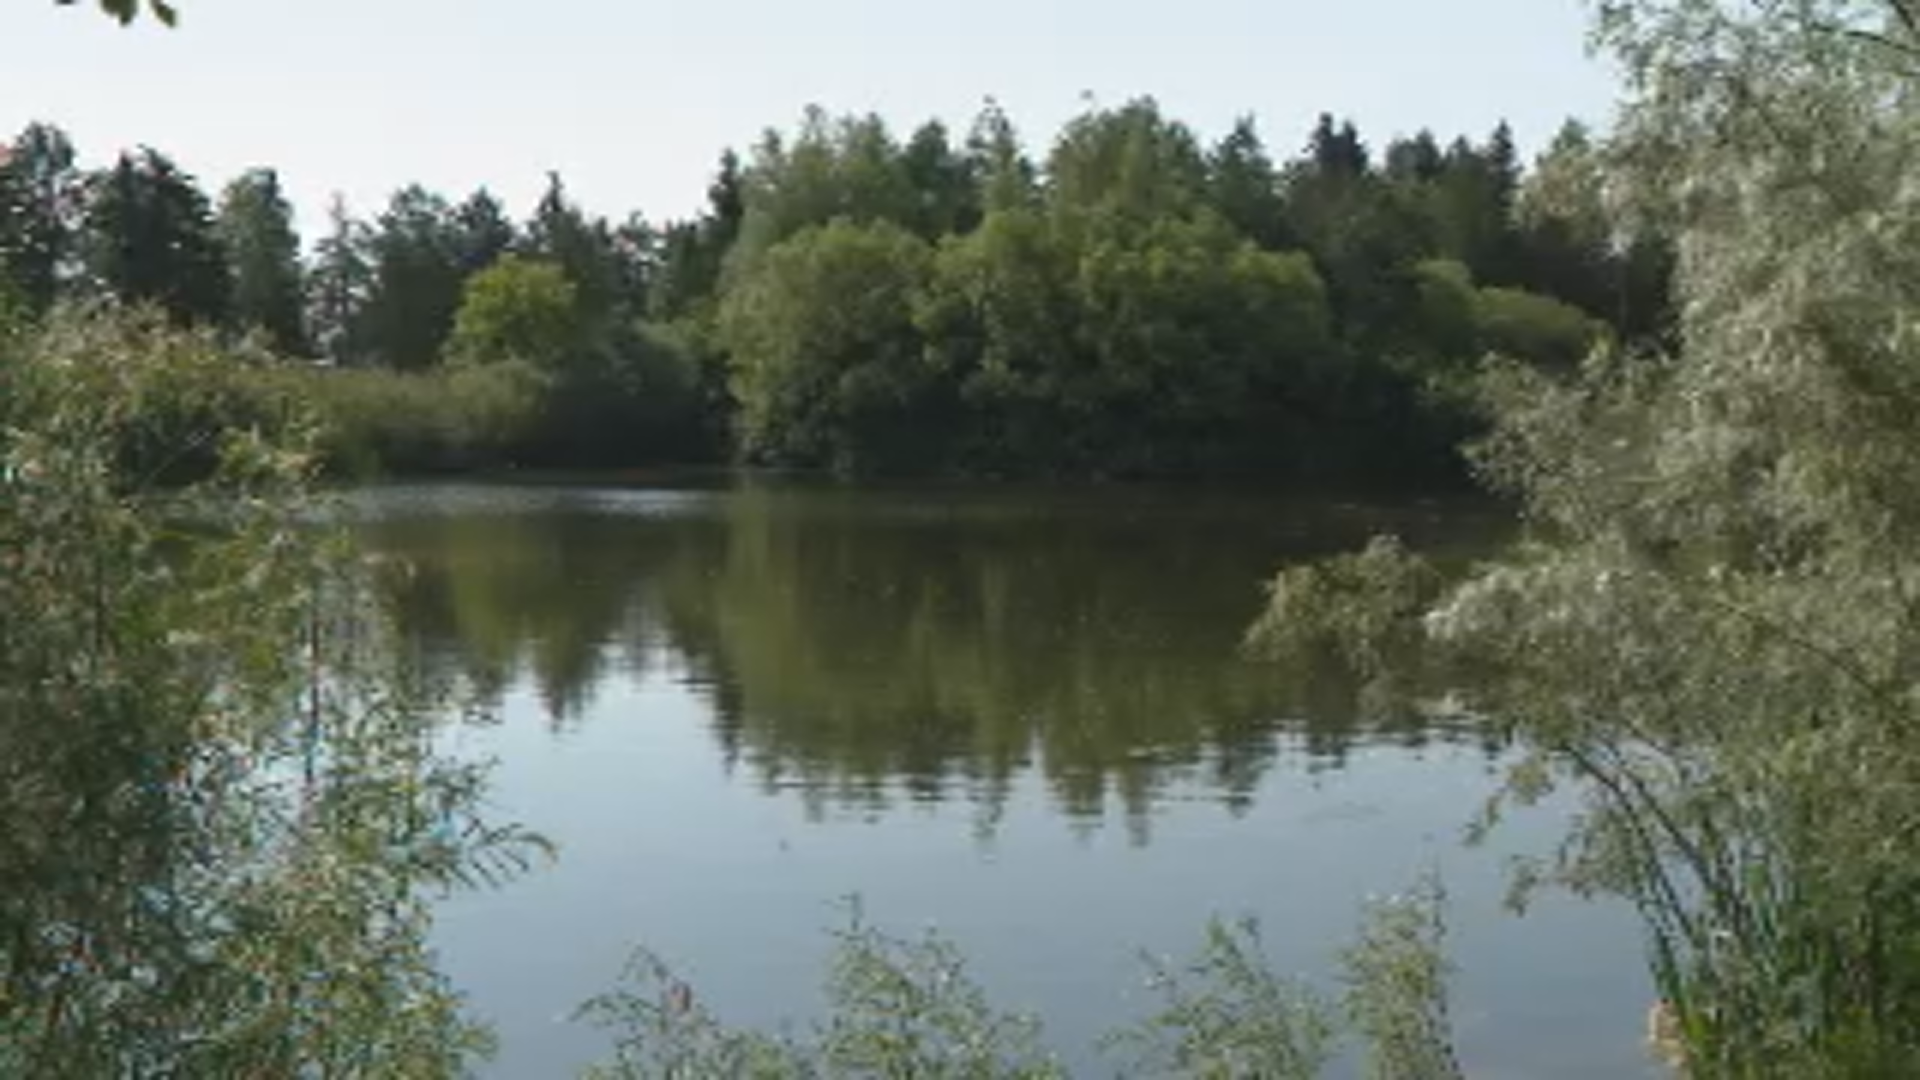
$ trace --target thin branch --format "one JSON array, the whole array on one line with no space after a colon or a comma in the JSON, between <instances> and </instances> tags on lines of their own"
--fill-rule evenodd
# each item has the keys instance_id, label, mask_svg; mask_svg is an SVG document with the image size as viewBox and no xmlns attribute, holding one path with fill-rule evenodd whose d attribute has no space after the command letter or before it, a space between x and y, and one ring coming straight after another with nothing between
<instances>
[{"instance_id":1,"label":"thin branch","mask_svg":"<svg viewBox=\"0 0 1920 1080\"><path fill-rule=\"evenodd\" d=\"M1695 592L1693 598L1744 621L1819 660L1847 681L1861 689L1885 717L1900 704L1897 690L1848 660L1837 648L1824 645L1767 615L1702 592Z\"/></svg>"},{"instance_id":2,"label":"thin branch","mask_svg":"<svg viewBox=\"0 0 1920 1080\"><path fill-rule=\"evenodd\" d=\"M1602 787L1621 810L1626 828L1645 855L1640 864L1657 898L1655 902L1661 905L1690 942L1703 940L1702 932L1667 872L1663 848L1649 829L1645 815L1634 812L1635 798L1616 777L1576 745L1569 744L1554 749L1573 763L1577 769ZM1657 825L1697 868L1702 861L1691 852L1687 837L1656 802L1647 807Z\"/></svg>"},{"instance_id":3,"label":"thin branch","mask_svg":"<svg viewBox=\"0 0 1920 1080\"><path fill-rule=\"evenodd\" d=\"M1920 36L1920 5L1916 5L1914 0L1887 0L1888 5L1909 34Z\"/></svg>"},{"instance_id":4,"label":"thin branch","mask_svg":"<svg viewBox=\"0 0 1920 1080\"><path fill-rule=\"evenodd\" d=\"M1908 42L1898 40L1878 32L1846 27L1815 25L1812 29L1837 35L1847 39L1887 49L1910 59L1920 59L1920 47Z\"/></svg>"}]
</instances>

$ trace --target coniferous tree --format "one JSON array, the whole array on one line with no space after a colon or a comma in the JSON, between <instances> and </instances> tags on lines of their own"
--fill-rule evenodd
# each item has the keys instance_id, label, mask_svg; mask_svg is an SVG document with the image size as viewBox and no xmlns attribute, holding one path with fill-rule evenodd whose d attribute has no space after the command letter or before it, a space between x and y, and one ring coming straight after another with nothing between
<instances>
[{"instance_id":1,"label":"coniferous tree","mask_svg":"<svg viewBox=\"0 0 1920 1080\"><path fill-rule=\"evenodd\" d=\"M833 125L833 166L842 194L838 212L859 222L889 222L909 228L919 215L918 197L913 185L904 149L881 117L870 114L845 118Z\"/></svg>"},{"instance_id":2,"label":"coniferous tree","mask_svg":"<svg viewBox=\"0 0 1920 1080\"><path fill-rule=\"evenodd\" d=\"M737 238L741 220L745 213L745 197L740 158L731 149L722 153L718 171L707 192L709 208L707 216L716 243L723 248Z\"/></svg>"},{"instance_id":3,"label":"coniferous tree","mask_svg":"<svg viewBox=\"0 0 1920 1080\"><path fill-rule=\"evenodd\" d=\"M232 293L230 274L211 204L192 178L152 148L120 155L114 166L89 178L84 219L87 273L95 289L126 304L155 303L180 324L221 324L230 312Z\"/></svg>"},{"instance_id":4,"label":"coniferous tree","mask_svg":"<svg viewBox=\"0 0 1920 1080\"><path fill-rule=\"evenodd\" d=\"M371 288L364 309L368 346L382 364L400 370L422 370L437 364L460 303L464 279L460 264L459 233L446 200L414 184L395 193L375 226L367 244L372 272Z\"/></svg>"},{"instance_id":5,"label":"coniferous tree","mask_svg":"<svg viewBox=\"0 0 1920 1080\"><path fill-rule=\"evenodd\" d=\"M1242 117L1209 154L1207 183L1209 202L1243 236L1266 249L1278 250L1292 246L1285 220L1285 205L1279 190L1279 177L1251 117Z\"/></svg>"},{"instance_id":6,"label":"coniferous tree","mask_svg":"<svg viewBox=\"0 0 1920 1080\"><path fill-rule=\"evenodd\" d=\"M972 162L952 145L946 127L938 121L929 121L916 129L902 151L902 161L907 181L914 195L915 211L910 226L924 238L935 241L944 235L969 233L978 223L981 213L978 188Z\"/></svg>"},{"instance_id":7,"label":"coniferous tree","mask_svg":"<svg viewBox=\"0 0 1920 1080\"><path fill-rule=\"evenodd\" d=\"M1515 213L1515 259L1526 286L1608 319L1622 336L1637 343L1662 340L1673 313L1667 298L1675 263L1669 242L1647 227L1632 231L1619 228L1618 215L1609 208L1605 191L1605 151L1584 125L1571 121L1563 127L1519 187Z\"/></svg>"},{"instance_id":8,"label":"coniferous tree","mask_svg":"<svg viewBox=\"0 0 1920 1080\"><path fill-rule=\"evenodd\" d=\"M714 179L708 187L708 208L698 219L668 224L656 238L658 269L651 282L647 310L656 319L671 320L687 314L700 304L713 298L726 258L740 234L746 211L746 182L740 157L730 150L723 154Z\"/></svg>"},{"instance_id":9,"label":"coniferous tree","mask_svg":"<svg viewBox=\"0 0 1920 1080\"><path fill-rule=\"evenodd\" d=\"M1323 114L1317 122L1304 155L1286 170L1285 194L1288 226L1315 261L1325 279L1343 338L1363 356L1377 356L1410 301L1409 269L1429 251L1418 216L1394 194L1389 184L1371 169L1370 154L1354 125Z\"/></svg>"},{"instance_id":10,"label":"coniferous tree","mask_svg":"<svg viewBox=\"0 0 1920 1080\"><path fill-rule=\"evenodd\" d=\"M983 210L1009 210L1032 205L1037 197L1037 170L1025 151L1017 131L1009 117L997 102L990 99L974 122L968 139L966 151L971 173L978 179Z\"/></svg>"},{"instance_id":11,"label":"coniferous tree","mask_svg":"<svg viewBox=\"0 0 1920 1080\"><path fill-rule=\"evenodd\" d=\"M1370 155L1351 120L1336 122L1331 114L1324 113L1319 116L1309 142L1308 163L1316 174L1325 177L1350 180L1364 176L1370 171Z\"/></svg>"},{"instance_id":12,"label":"coniferous tree","mask_svg":"<svg viewBox=\"0 0 1920 1080\"><path fill-rule=\"evenodd\" d=\"M276 173L270 169L255 169L234 180L223 192L217 228L232 270L231 324L240 331L262 331L277 349L290 356L309 352L303 308L304 287L299 238L294 228L291 207L283 193Z\"/></svg>"},{"instance_id":13,"label":"coniferous tree","mask_svg":"<svg viewBox=\"0 0 1920 1080\"><path fill-rule=\"evenodd\" d=\"M1500 285L1517 281L1514 253L1514 210L1519 184L1519 168L1509 126L1502 122L1483 145L1476 145L1463 138L1454 140L1444 155L1440 173L1427 187L1427 209L1435 221L1441 254L1467 265L1479 279Z\"/></svg>"},{"instance_id":14,"label":"coniferous tree","mask_svg":"<svg viewBox=\"0 0 1920 1080\"><path fill-rule=\"evenodd\" d=\"M661 269L662 251L662 233L636 212L611 230L611 255L615 272L615 286L618 306L625 318L642 317L650 312L653 290Z\"/></svg>"},{"instance_id":15,"label":"coniferous tree","mask_svg":"<svg viewBox=\"0 0 1920 1080\"><path fill-rule=\"evenodd\" d=\"M475 192L452 210L452 223L455 234L456 261L463 276L469 277L487 268L512 250L518 239L517 231L499 200L484 188Z\"/></svg>"},{"instance_id":16,"label":"coniferous tree","mask_svg":"<svg viewBox=\"0 0 1920 1080\"><path fill-rule=\"evenodd\" d=\"M560 176L554 172L526 230L525 250L529 254L558 266L574 287L580 312L590 321L607 319L613 312L619 297L620 272L613 236L604 219L589 217L570 197Z\"/></svg>"},{"instance_id":17,"label":"coniferous tree","mask_svg":"<svg viewBox=\"0 0 1920 1080\"><path fill-rule=\"evenodd\" d=\"M716 443L740 407L728 387L729 346L757 337L721 330L717 315L732 305L736 332L754 322L733 301L788 239L836 221L898 227L930 249L936 269L905 293L926 371L884 373L916 386L916 420L851 455L866 465L1094 472L1215 467L1253 449L1252 418L1290 430L1266 441L1283 448L1307 430L1379 431L1385 466L1468 433L1461 410L1429 399L1433 383L1458 384L1479 353L1494 346L1530 364L1566 367L1591 339L1597 314L1632 340L1656 340L1672 252L1645 235L1623 244L1596 203L1595 150L1558 146L1523 183L1509 129L1442 147L1427 130L1389 143L1378 162L1352 122L1322 114L1298 155L1276 164L1249 118L1204 148L1191 129L1143 98L1073 119L1036 168L1006 115L990 101L960 146L933 120L897 141L880 118L808 111L796 132L769 131L747 158L723 154L698 217L657 227L635 213L619 225L579 207L557 175L522 228L482 189L455 206L417 186L401 190L370 226L337 208L305 274L303 312L288 208L270 171L246 174L226 192L212 253L231 252L231 313L201 244L146 238L156 220L192 221L191 196L162 198L171 164L136 155L95 181L81 246L62 235L64 139L47 137L0 169L0 248L15 305L44 306L74 272L67 250L84 250L87 279L111 294L163 303L179 318L265 328L284 349L312 349L335 362L421 371L440 362L469 281L510 253L554 267L572 290L577 326L563 350L543 350L539 436L546 450L521 460L627 453L635 417L687 410ZM1244 392L1218 389L1258 367L1230 346L1230 327L1254 324L1228 300L1264 290L1331 313L1325 341L1299 348L1313 334L1281 334L1314 377L1243 381ZM860 315L854 298L822 292L815 325ZM1208 278L1207 259L1229 263L1246 278ZM870 250L835 233L834 257ZM1249 259L1245 250L1289 256L1277 263ZM794 455L817 462L846 456L837 451ZM882 423L867 400L860 426Z\"/></svg>"},{"instance_id":18,"label":"coniferous tree","mask_svg":"<svg viewBox=\"0 0 1920 1080\"><path fill-rule=\"evenodd\" d=\"M1399 184L1418 185L1430 183L1439 177L1444 167L1444 158L1439 145L1431 131L1423 129L1410 138L1397 139L1390 143L1385 156L1384 169L1389 180Z\"/></svg>"},{"instance_id":19,"label":"coniferous tree","mask_svg":"<svg viewBox=\"0 0 1920 1080\"><path fill-rule=\"evenodd\" d=\"M364 224L352 218L340 196L335 196L328 210L329 232L317 243L307 279L308 326L318 353L338 366L351 366L365 362L371 350L365 317L374 284L374 274L370 253L370 233Z\"/></svg>"},{"instance_id":20,"label":"coniferous tree","mask_svg":"<svg viewBox=\"0 0 1920 1080\"><path fill-rule=\"evenodd\" d=\"M0 146L0 276L5 282L4 291L11 292L29 312L42 312L52 305L71 266L75 241L75 216L78 183L73 146L61 129L36 123L26 128L9 146Z\"/></svg>"}]
</instances>

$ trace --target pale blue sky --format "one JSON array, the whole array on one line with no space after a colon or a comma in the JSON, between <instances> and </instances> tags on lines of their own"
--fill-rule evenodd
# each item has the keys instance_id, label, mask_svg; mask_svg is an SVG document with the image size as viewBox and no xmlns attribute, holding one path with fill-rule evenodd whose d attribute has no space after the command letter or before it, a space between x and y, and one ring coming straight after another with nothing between
<instances>
[{"instance_id":1,"label":"pale blue sky","mask_svg":"<svg viewBox=\"0 0 1920 1080\"><path fill-rule=\"evenodd\" d=\"M275 165L311 223L332 191L344 192L357 212L372 212L398 184L415 180L454 196L487 184L522 215L554 168L591 209L619 216L636 208L657 219L695 210L720 149L749 144L763 127L790 124L809 101L835 112L876 110L901 127L933 114L962 130L988 94L1001 101L1037 150L1090 94L1108 105L1145 93L1211 138L1243 112L1256 115L1277 158L1293 152L1320 110L1353 116L1371 145L1420 127L1482 135L1504 116L1532 149L1570 115L1603 121L1615 94L1610 70L1584 54L1584 0L978 0L934 6L891 0L676 0L180 0L182 27L121 29L89 8L58 8L47 0L3 0L0 4L0 134L44 118L69 129L89 163L142 142L166 151L212 188L251 164Z\"/></svg>"}]
</instances>

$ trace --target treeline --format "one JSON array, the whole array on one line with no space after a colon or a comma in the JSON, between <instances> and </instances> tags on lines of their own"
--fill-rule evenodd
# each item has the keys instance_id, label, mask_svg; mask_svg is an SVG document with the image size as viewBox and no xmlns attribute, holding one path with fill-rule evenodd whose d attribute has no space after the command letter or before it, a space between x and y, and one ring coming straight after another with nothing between
<instances>
[{"instance_id":1,"label":"treeline","mask_svg":"<svg viewBox=\"0 0 1920 1080\"><path fill-rule=\"evenodd\" d=\"M1504 124L1482 140L1401 137L1376 156L1352 125L1323 116L1296 157L1276 163L1250 120L1210 145L1145 99L1081 115L1036 159L1001 110L990 105L962 138L929 121L901 140L876 116L834 118L812 109L793 133L769 132L747 155L723 154L702 213L685 222L613 221L582 210L558 175L524 221L484 190L457 200L409 185L369 221L333 205L323 235L304 245L276 173L262 168L236 178L214 197L159 151L130 151L99 172L80 172L69 137L47 124L27 127L0 159L0 304L33 317L65 299L156 305L176 321L254 337L285 359L269 377L294 380L334 418L339 460L406 471L510 464L595 466L716 459L847 471L1106 476L1249 473L1429 480L1457 473L1454 446L1475 424L1464 390L1470 370L1490 351L1543 367L1570 367L1602 336L1638 341L1663 333L1669 260L1658 240L1613 244L1594 142L1572 123L1527 171Z\"/></svg>"}]
</instances>

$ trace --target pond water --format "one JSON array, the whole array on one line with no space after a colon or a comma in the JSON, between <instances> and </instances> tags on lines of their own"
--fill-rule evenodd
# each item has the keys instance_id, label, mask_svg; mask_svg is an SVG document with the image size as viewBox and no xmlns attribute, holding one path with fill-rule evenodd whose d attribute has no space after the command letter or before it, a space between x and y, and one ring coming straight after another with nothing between
<instances>
[{"instance_id":1,"label":"pond water","mask_svg":"<svg viewBox=\"0 0 1920 1080\"><path fill-rule=\"evenodd\" d=\"M1102 1034L1151 1010L1141 953L1191 955L1210 916L1257 917L1276 966L1325 980L1367 897L1399 891L1436 868L1448 886L1460 1048L1475 1078L1650 1076L1640 1039L1649 993L1636 922L1619 907L1550 897L1519 918L1502 910L1508 856L1550 846L1569 808L1551 805L1516 817L1486 847L1466 848L1462 832L1496 784L1506 753L1473 730L1369 719L1337 678L1291 681L1236 651L1274 569L1353 548L1383 531L1451 560L1487 553L1509 530L1497 509L1438 503L1372 505L1146 489L862 487L731 479L643 485L391 486L356 496L363 544L410 564L397 598L405 635L429 662L486 692L498 719L451 734L461 751L498 758L495 810L557 841L558 862L497 890L455 896L443 905L436 933L444 964L503 1041L492 1077L563 1077L605 1053L605 1036L568 1019L575 1005L613 984L631 947L643 943L665 957L726 1020L769 1027L810 1018L845 898L858 895L870 921L895 932L934 927L961 946L998 1004L1041 1015L1049 1042L1080 1075L1113 1075L1115 1063L1093 1049Z\"/></svg>"}]
</instances>

